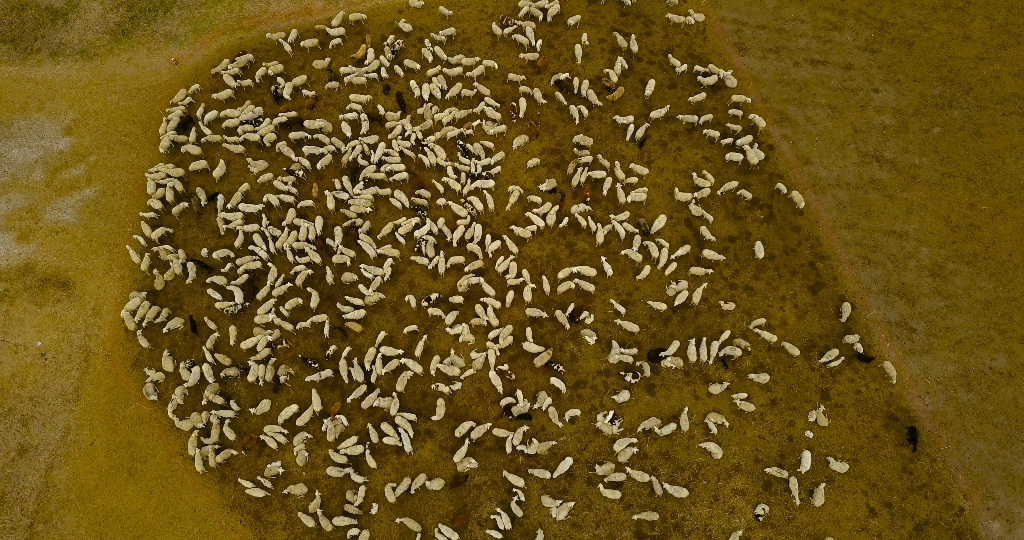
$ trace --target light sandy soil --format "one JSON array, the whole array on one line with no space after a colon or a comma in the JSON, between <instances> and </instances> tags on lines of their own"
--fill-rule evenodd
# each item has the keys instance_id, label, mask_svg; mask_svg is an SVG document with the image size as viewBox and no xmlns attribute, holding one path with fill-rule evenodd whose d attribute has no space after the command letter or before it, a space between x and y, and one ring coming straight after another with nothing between
<instances>
[{"instance_id":1,"label":"light sandy soil","mask_svg":"<svg viewBox=\"0 0 1024 540\"><path fill-rule=\"evenodd\" d=\"M1019 31L1008 6L968 13L909 3L860 7L740 3L722 0L708 7L710 34L725 43L721 65L734 64L741 81L753 81L748 93L760 98L791 182L805 192L826 246L833 249L858 314L872 319L872 333L900 371L914 413L923 429L920 461L901 464L929 483L906 486L898 470L873 487L878 491L936 493L935 508L962 507L948 518L953 536L973 537L961 521L978 517L980 530L992 538L1017 538L1024 530L1019 412L1014 413L1021 377L1019 273L1019 201L1014 195L1022 170L1013 153L1019 140L1020 105L1012 82L1021 80ZM140 355L115 316L128 291L141 286L122 246L146 197L139 178L157 159L152 136L166 100L200 68L238 50L281 20L296 24L334 14L336 5L288 2L286 8L245 8L241 2L161 4L148 16L102 17L127 8L97 1L71 17L68 27L85 37L79 43L61 31L43 35L43 49L25 59L8 49L0 73L0 322L0 522L0 538L179 538L188 536L242 538L273 535L223 499L223 487L209 475L199 477L182 457L180 436L139 393ZM908 520L932 519L927 509L887 507L884 516L905 514ZM177 56L183 67L171 67L168 57ZM903 417L891 421L899 431Z\"/></svg>"}]
</instances>

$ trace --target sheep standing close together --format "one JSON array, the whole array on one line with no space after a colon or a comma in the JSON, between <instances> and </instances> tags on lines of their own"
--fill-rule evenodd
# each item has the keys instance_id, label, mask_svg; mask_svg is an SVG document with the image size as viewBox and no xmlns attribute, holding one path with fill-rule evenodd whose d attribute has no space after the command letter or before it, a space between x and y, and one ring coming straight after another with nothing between
<instances>
[{"instance_id":1,"label":"sheep standing close together","mask_svg":"<svg viewBox=\"0 0 1024 540\"><path fill-rule=\"evenodd\" d=\"M760 409L759 389L772 379L768 373L735 374L719 367L755 353L754 340L761 355L779 340L762 319L709 338L673 325L671 344L641 353L634 343L662 330L655 321L700 310L737 310L758 310L729 300L724 267L765 264L766 245L752 238L738 247L718 239L712 229L772 192L745 176L719 184L708 170L692 173L692 184L667 185L677 171L628 160L605 132L626 126L625 141L639 150L660 130L671 107L689 107L676 118L687 128L717 121L706 109L737 85L731 71L695 65L689 90L668 90L653 78L638 81L629 65L647 53L636 36L610 32L624 54L605 64L603 81L592 84L581 69L603 59L588 52L588 33L572 46L572 62L547 79L534 70L563 29L550 23L562 12L558 0L521 1L517 17L492 22L494 45L520 57L503 76L497 61L472 55L455 26L425 33L403 18L384 41L371 40L365 14L342 12L301 41L298 30L266 34L288 57L263 61L248 53L218 64L205 102L199 84L174 96L161 125L159 150L168 157L146 173L148 206L129 254L153 285L131 295L120 316L143 348L158 348L159 368L146 368L145 399L167 401L167 416L188 435L187 449L198 473L234 465L244 454L274 457L238 481L251 497L302 499L296 515L307 527L348 528L347 537L369 538L360 517L384 508L418 536L424 528L399 501L445 489L469 475L501 470L483 458L492 447L517 456L499 475L512 497L492 515L488 536L502 539L538 500L554 522L572 519L575 503L561 485L563 476L590 477L596 494L618 501L626 481L649 485L655 496L632 520L657 521L691 495L684 478L665 467L656 474L625 465L662 439L701 450L700 459L720 460L732 449L725 428ZM707 387L706 433L689 425L690 406L669 416L627 417L614 409L634 399L629 387L647 378L671 376L673 369L709 373L722 380ZM753 139L766 126L761 116L740 109L752 100L734 93L727 114L742 123L703 131L705 138L743 150L726 152L724 159L753 167L767 158ZM416 435L424 422L459 422L453 436L430 444L452 451L450 464L418 464L371 491L370 477L391 472L390 459L415 463ZM618 389L596 408L577 397L573 380L610 368ZM571 160L544 150L539 112L572 123L576 133L560 140ZM569 455L559 436L571 431L608 440L602 457ZM660 298L619 298L598 304L614 283L657 282ZM540 246L570 234L586 243L572 246L574 264L558 269ZM864 353L858 337L847 336L819 362L835 370L843 347ZM692 26L705 17L690 10L688 15L667 14L667 24ZM644 110L631 110L630 87L643 89L642 102L664 100ZM786 478L796 504L800 502L795 476L772 464L770 475ZM457 524L436 523L434 537L458 539ZM598 368L566 353L568 342L601 362ZM311 59L311 73L291 73L287 65L297 58ZM668 76L684 75L688 68L669 53ZM651 215L647 201L670 205L673 212ZM812 468L809 449L798 458L801 475ZM810 496L814 507L824 504L824 481ZM829 455L830 470L841 475L849 466ZM812 422L826 427L824 407L818 404ZM573 14L565 27L579 28L586 18ZM782 341L780 350L799 357L798 347ZM752 516L764 520L769 507L759 503ZM805 200L778 184L800 209ZM453 408L468 393L475 406ZM437 14L446 20L457 15L442 5ZM417 290L397 288L414 276ZM184 303L170 290L196 295ZM314 467L325 475L298 474ZM337 103L330 119L319 115Z\"/></svg>"}]
</instances>

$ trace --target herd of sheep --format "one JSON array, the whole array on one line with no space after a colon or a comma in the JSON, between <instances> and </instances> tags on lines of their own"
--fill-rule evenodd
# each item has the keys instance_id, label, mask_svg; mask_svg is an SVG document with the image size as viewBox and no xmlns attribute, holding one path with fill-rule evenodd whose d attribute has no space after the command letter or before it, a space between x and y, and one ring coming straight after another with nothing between
<instances>
[{"instance_id":1,"label":"herd of sheep","mask_svg":"<svg viewBox=\"0 0 1024 540\"><path fill-rule=\"evenodd\" d=\"M732 265L761 265L772 244L740 233L738 242L717 239L737 208L758 203L805 205L799 191L765 184L755 167L767 158L758 141L767 124L736 89L733 72L711 64L687 66L671 54L657 57L666 79L637 80L630 65L653 54L641 38L587 25L587 12L565 17L559 0L520 0L516 14L491 23L492 41L483 47L511 58L506 63L475 55L443 5L419 27L402 18L381 41L371 39L365 14L343 12L314 30L271 33L267 59L246 52L217 64L208 80L175 94L160 126L159 150L167 157L146 174L149 201L128 254L152 282L131 295L120 316L157 366L145 368L144 396L165 403L198 473L243 467L243 456L261 461L235 476L246 494L263 500L282 499L306 527L347 530L347 538L369 539L368 517L384 513L419 537L423 531L440 539L506 537L538 501L553 523L572 519L579 495L560 487L566 478L583 478L606 504L616 504L638 485L648 485L633 520L653 521L684 508L694 487L670 470L644 471L634 460L662 440L701 449L708 466L731 451L727 431L746 417L767 414L758 394L774 381L770 372L744 372L744 358L777 350L798 358L802 351L765 317L705 337L671 317L711 311L752 311L723 293ZM493 477L509 497L487 517L484 509L468 523L428 523L398 500L456 487L471 474ZM644 381L687 372L712 374L703 408L682 407L669 417L638 417L620 412ZM669 129L693 132L675 142L715 147L718 158L683 174L620 156L621 138L640 154L652 133ZM799 483L812 468L812 450L795 449L790 463L765 462L764 474L779 478L793 505L825 505L825 487L850 469L842 456L822 456L828 468L803 492ZM847 355L868 358L857 334L848 334L805 369L837 370ZM451 462L416 464L414 456L428 424L458 426L427 444L450 454ZM610 373L614 391L585 401L569 381ZM570 454L561 434L600 440L601 457ZM691 10L661 18L682 34L704 21L704 15ZM830 423L823 404L810 405L806 445ZM614 40L616 54L607 59L589 43L599 33ZM548 66L547 50L556 46L572 50L569 64ZM769 505L752 500L747 517L752 527L769 516ZM610 297L642 281L657 295ZM402 476L380 477L391 460L402 460ZM589 31L569 45L558 37L582 26ZM671 336L656 348L641 349L653 334ZM555 137L561 151L540 146L542 117L545 141ZM467 393L472 406L450 406ZM732 162L754 173L739 178ZM852 311L846 303L839 311L844 324ZM722 115L710 103L727 104Z\"/></svg>"}]
</instances>

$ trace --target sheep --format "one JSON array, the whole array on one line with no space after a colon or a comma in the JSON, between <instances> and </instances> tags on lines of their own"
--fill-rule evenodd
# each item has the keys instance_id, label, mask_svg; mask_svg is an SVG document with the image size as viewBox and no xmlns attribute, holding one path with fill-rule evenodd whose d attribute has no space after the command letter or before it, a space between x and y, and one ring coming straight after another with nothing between
<instances>
[{"instance_id":1,"label":"sheep","mask_svg":"<svg viewBox=\"0 0 1024 540\"><path fill-rule=\"evenodd\" d=\"M671 105L667 105L659 109L652 111L649 115L649 120L660 119L664 117L669 111Z\"/></svg>"},{"instance_id":2,"label":"sheep","mask_svg":"<svg viewBox=\"0 0 1024 540\"><path fill-rule=\"evenodd\" d=\"M748 145L752 142L753 136L749 134L745 136L735 140L733 144L736 146L741 147Z\"/></svg>"},{"instance_id":3,"label":"sheep","mask_svg":"<svg viewBox=\"0 0 1024 540\"><path fill-rule=\"evenodd\" d=\"M438 9L439 13L446 18L450 18L453 14L452 10L448 9L444 6L439 6Z\"/></svg>"},{"instance_id":4,"label":"sheep","mask_svg":"<svg viewBox=\"0 0 1024 540\"><path fill-rule=\"evenodd\" d=\"M292 48L289 42L286 41L282 39L279 39L278 42L288 54L290 58L292 55Z\"/></svg>"},{"instance_id":5,"label":"sheep","mask_svg":"<svg viewBox=\"0 0 1024 540\"><path fill-rule=\"evenodd\" d=\"M216 168L211 172L215 180L219 181L223 177L226 172L227 167L225 162L222 158L218 164Z\"/></svg>"},{"instance_id":6,"label":"sheep","mask_svg":"<svg viewBox=\"0 0 1024 540\"><path fill-rule=\"evenodd\" d=\"M567 28L570 28L574 26L578 26L582 18L582 15L575 15L567 18Z\"/></svg>"},{"instance_id":7,"label":"sheep","mask_svg":"<svg viewBox=\"0 0 1024 540\"><path fill-rule=\"evenodd\" d=\"M730 97L729 105L740 103L748 104L752 102L751 98L744 95L735 94Z\"/></svg>"},{"instance_id":8,"label":"sheep","mask_svg":"<svg viewBox=\"0 0 1024 540\"><path fill-rule=\"evenodd\" d=\"M698 82L703 86L707 87L715 84L719 79L718 75L712 75L709 77L697 76Z\"/></svg>"},{"instance_id":9,"label":"sheep","mask_svg":"<svg viewBox=\"0 0 1024 540\"><path fill-rule=\"evenodd\" d=\"M275 348L285 344L280 335L309 329L313 323L324 323L325 336L339 316L318 310L331 303L308 285L325 271L327 283L333 286L338 280L359 290L337 304L345 332L361 332L366 321L373 321L375 305L389 293L384 284L398 266L399 255L409 252L407 259L442 273L458 265L465 275L455 284L459 294L443 297L436 294L441 303L419 303L412 297L412 307L423 306L443 320L454 341L467 344L474 368L453 353L443 361L439 355L430 367L431 376L437 368L451 378L429 389L452 396L480 366L489 363L488 376L501 395L502 406L510 406L515 416L540 407L558 428L563 424L549 397L537 397L532 405L520 391L503 392L515 378L508 365L502 365L498 352L520 338L522 328L503 327L497 311L503 306L529 318L546 317L548 313L568 330L580 320L589 325L595 316L581 308L532 303L537 288L552 296L552 284L556 292L571 295L595 291L601 280L593 280L600 268L610 278L615 264L599 253L602 266L589 267L582 260L558 272L558 280L552 283L542 274L540 283L534 284L526 267L533 264L517 258L519 251L508 235L498 236L478 221L479 214L494 210L493 189L502 182L497 178L504 152L493 153L498 142L474 136L478 126L489 136L514 131L503 123L503 104L487 88L462 78L477 78L498 67L493 61L448 54L427 42L422 52L427 61L423 66L409 58L395 62L401 44L391 35L378 56L368 42L359 44L358 66L332 65L329 58L311 59L312 69L328 70L325 88L337 89L341 84L381 82L389 76L403 80L406 75L426 69L426 80L410 81L410 89L424 102L411 120L401 97L397 100L402 111L390 110L394 101L382 98L378 101L369 94L350 94L348 102L341 101L341 134L334 138L325 120L301 120L312 115L293 112L267 113L250 102L224 112L205 111L205 105L192 114L187 93L175 97L180 109L169 113L162 128L161 151L192 163L173 175L158 168L147 175L149 203L153 211L143 213L142 234L137 235L146 252L129 248L129 257L147 273L153 273L154 288L171 287L174 277L183 275L182 264L188 265L188 282L193 282L202 259L218 268L203 276L214 295L222 315L247 317L241 310L255 296L260 307L251 314L255 324L254 337L243 336L241 347L251 353L246 381L254 385L270 383L276 386L295 373L285 366L274 367ZM384 332L359 360L348 358L349 350L338 356L336 346L326 350L325 360L339 363L338 373L346 384L355 383L348 390L349 402L358 398L363 411L373 407L389 410L391 419L380 425L383 437L377 436L377 427L370 426L369 444L362 435L331 450L330 456L339 466L359 458L365 459L369 470L377 467L369 451L370 444L385 443L412 452L411 441L414 417L398 402L415 389L415 376L425 371L418 361L424 351L424 336L411 359L392 357L391 353L401 350L386 345ZM635 243L620 252L643 268L629 273L639 279L649 277L656 268L667 276L674 272L705 276L709 281L732 271L709 262L708 267L687 265L683 256L691 252L688 244L671 251L665 236L668 212L658 215L650 227L631 224L628 212L600 218L587 202L573 201L569 215L563 210L560 224L558 194L528 193L520 187L509 187L508 211L522 196L530 201L531 209L519 219L529 222L510 225L510 230L523 239L549 234L575 220L601 244L610 232L629 244L626 234L635 235ZM204 209L216 200L216 222L228 248L216 245L187 260L182 250L176 253L168 246L157 246L149 253L155 235L169 243L170 230L159 222L165 210L185 221L190 202L182 201L184 174L208 170L217 182L226 175L226 161L190 157L196 151L217 152L221 150L202 143L223 144L226 150L244 152L258 141L287 157L280 172L258 159L248 159L250 174L258 178L252 189L264 191L246 203L239 192L207 195L209 178L199 174L188 174L189 181L203 184L195 193ZM596 150L593 137L578 133L572 138L574 155L566 173L573 187L582 187L585 201L591 200L592 181L602 183L605 197L614 186L617 203L646 202L648 189L635 187L651 170L635 163L626 170L616 161L591 152ZM548 84L560 86L555 96L577 122L586 120L591 106L602 106L588 80L561 73L551 78ZM714 178L705 172L705 176L694 175L695 192L673 189L673 199L684 203L695 217L707 217L707 223L697 228L703 243L716 241L710 230L714 218L698 205L702 199L713 201ZM753 166L764 157L750 134L741 137L743 126L730 124L720 131L702 128L703 135L725 144L730 157L740 156ZM540 40L536 39L536 24L531 21L504 21L491 27L497 37L511 36L525 47L523 59L540 61ZM743 340L728 341L725 335L708 346L705 338L700 356L694 339L689 340L686 357L692 361L729 360L751 349ZM121 314L129 331L144 331L148 325L162 324L171 311L132 299L135 305ZM667 490L672 497L687 497L687 489L670 485L640 471L615 472L616 462L610 462L611 468L601 475L611 483L631 479L650 483L657 496ZM647 124L639 121L642 116L612 116L615 125L625 128L627 139L643 141L652 121L666 117L671 106L649 110ZM207 342L205 367L182 369L185 381L196 385L204 375L214 385L213 364L230 364L231 359L213 350L218 343L214 337ZM684 278L672 281L666 291L674 310L688 303L697 307L709 283L690 290ZM471 443L491 429L474 423L455 435L466 440L455 461L457 470L464 472L478 465L472 457ZM324 517L318 494L312 506L304 507L299 519L311 527L351 526L356 524L353 517L339 516L333 520ZM228 90L248 87L241 68L255 61L242 55L233 62L226 61L213 73L224 80ZM531 120L526 111L528 95L533 95L539 110L545 103L543 93L524 77L508 74L521 90L515 109L518 119ZM495 428L493 434L504 439L508 451L518 450L526 454L542 454L540 440L524 438L525 429L514 433ZM381 196L410 215L377 229L370 225L370 215ZM209 438L196 432L189 454L212 467L230 455L212 448L217 441L198 443ZM614 68L604 70L605 84L610 88L609 101L623 97L627 86L621 74L629 67L622 57L615 59ZM523 346L543 366L562 369L551 360L558 350L534 342L532 329L526 328ZM520 18L527 15L550 21L559 11L558 2L539 1L523 3ZM290 97L297 87L307 97L315 94L304 80L279 78L274 86L277 98ZM425 474L412 481L411 476L401 482L388 484L384 493L390 501L427 483ZM209 422L217 423L219 410L206 415L196 414L175 423L180 429L195 430ZM265 428L261 440L276 449L289 441L279 430L287 418L278 417L278 425ZM508 282L508 291L499 298L480 272L491 266ZM325 431L332 447L348 422L340 415L325 417ZM292 441L297 465L302 466L310 458L304 443L316 431L315 426ZM414 179L407 160L421 162L427 169L441 166L442 174L431 180ZM511 145L518 150L537 136L537 124L521 125ZM551 479L568 471L575 456L564 459L556 469L527 469L535 477ZM729 72L711 65L694 70L701 80L717 77L727 84L734 80ZM700 126L714 121L714 115L693 108L695 113L675 116L685 124ZM558 520L566 518L573 504L542 497L542 502ZM649 364L639 359L631 370L620 374L630 384L650 375ZM625 462L637 451L636 440L626 440L613 445L618 461ZM681 359L672 356L684 340L678 340L655 359L666 367L680 367ZM686 409L675 424L651 426L662 437L676 430L687 431L689 426ZM256 73L255 81L283 76L284 65L266 62ZM455 214L452 222L420 213L435 201ZM378 390L377 380L393 372L400 378L391 397ZM612 411L599 415L598 426L604 433L615 433L620 429ZM726 182L714 192L725 197L730 190L749 201L753 197L734 180ZM316 27L339 40L346 34L340 25L347 15L341 11L332 22L332 27ZM317 397L297 420L297 427L303 427L322 411ZM295 42L302 46L312 40L299 41L298 31L268 36L288 47ZM475 98L478 91L484 99L474 101L472 109L438 103L444 99ZM546 173L530 182L542 190L559 187L557 179ZM334 478L352 474L357 484L366 481L351 468L330 467L326 473ZM299 384L315 384L330 372L317 365ZM307 176L314 164L323 171L340 170L323 178L341 177L337 180L317 179L318 186ZM670 24L694 24L704 17L691 11L688 16L669 16ZM585 105L569 104L564 94L568 82L573 82L573 93L589 101ZM624 37L614 34L622 48L638 53L637 36ZM148 381L143 391L147 398L168 397L170 392L157 393L158 381ZM669 311L668 299L641 298L652 310ZM733 394L733 402L743 411L754 411L745 393ZM216 375L222 385L241 372L237 367L229 366ZM353 507L349 515L359 512L363 494L353 491L345 497ZM640 330L640 326L621 319L616 321L629 338ZM267 478L259 477L267 491L242 483L255 496L267 496L271 487ZM487 337L487 347L473 345L483 336L475 328L479 325L494 327ZM581 330L580 335L590 346L597 343L596 327ZM178 125L187 112L196 122L189 136ZM527 171L539 168L542 158L529 154L523 157ZM637 350L612 345L616 357L632 359ZM668 54L669 63L677 74L687 72L688 66ZM447 29L432 35L431 41L445 43L454 35ZM579 65L587 39L585 34L573 48ZM652 97L656 81L644 78L644 100ZM608 498L621 498L621 492L601 485L598 491ZM698 255L710 261L721 261L724 256L706 249ZM183 328L184 319L179 316L163 327L166 331ZM727 120L741 122L744 112L737 108L728 110ZM478 284L485 294L475 303L467 289ZM283 222L261 214L270 211L269 204L282 211ZM358 258L395 257L379 267ZM502 510L498 514L500 535L511 526ZM405 246L400 250L384 244L391 233ZM748 375L755 383L766 384L770 380L766 373ZM357 268L336 277L331 269L354 264ZM772 344L781 340L758 327L755 331ZM371 117L389 136L371 134ZM689 98L692 107L707 99L707 91ZM754 259L763 259L763 243L754 242ZM434 420L442 420L445 408L443 399L435 409ZM657 514L649 511L635 514L636 519L655 519ZM441 148L442 141L457 143L457 154L451 155L448 146ZM184 404L180 390L170 400L174 407ZM421 324L408 324L404 333L420 333ZM329 212L318 216L319 200L325 200ZM735 303L714 299L725 310L736 308ZM517 503L525 499L519 492L510 507L518 516ZM763 124L755 114L747 117L761 131ZM412 29L404 19L398 23L399 29L411 33ZM564 392L565 384L553 377L549 382ZM580 15L569 18L567 27L580 24ZM565 413L565 421L580 414L578 408ZM324 249L331 258L332 265L323 266ZM203 398L214 396L224 404L224 398L209 390ZM173 372L179 365L172 360L165 372ZM302 289L300 298L288 292L294 287ZM452 252L461 242L467 254ZM629 395L628 390L615 395L615 402ZM369 535L369 531L352 530L349 535ZM716 459L716 446L704 445ZM259 281L250 293L247 280ZM477 317L472 315L461 308L473 306ZM452 13L439 7L439 14L448 18ZM623 318L626 312L617 304L612 304ZM446 529L439 527L434 531L447 538ZM289 487L284 492L301 496L300 492ZM196 142L197 129L206 134L201 140ZM300 406L296 404L291 414L299 416ZM229 338L234 346L237 328ZM168 151L177 145L180 155ZM653 260L644 261L649 250ZM791 354L788 342L782 348ZM733 99L729 103L750 103ZM736 138L722 138L724 132ZM405 243L411 232L413 242ZM235 411L224 408L224 415ZM179 385L183 391L191 386ZM645 242L644 236L655 235ZM714 387L724 391L724 385Z\"/></svg>"},{"instance_id":10,"label":"sheep","mask_svg":"<svg viewBox=\"0 0 1024 540\"><path fill-rule=\"evenodd\" d=\"M650 124L649 123L645 123L635 130L634 139L638 141L643 138L646 131Z\"/></svg>"},{"instance_id":11,"label":"sheep","mask_svg":"<svg viewBox=\"0 0 1024 540\"><path fill-rule=\"evenodd\" d=\"M310 38L300 42L300 46L308 50L314 47L320 48L319 41L317 38Z\"/></svg>"},{"instance_id":12,"label":"sheep","mask_svg":"<svg viewBox=\"0 0 1024 540\"><path fill-rule=\"evenodd\" d=\"M852 305L848 302L844 301L841 305L840 310L840 322L846 323L849 317L852 312Z\"/></svg>"},{"instance_id":13,"label":"sheep","mask_svg":"<svg viewBox=\"0 0 1024 540\"><path fill-rule=\"evenodd\" d=\"M744 160L744 155L736 152L730 152L725 155L725 161L730 162L742 163Z\"/></svg>"},{"instance_id":14,"label":"sheep","mask_svg":"<svg viewBox=\"0 0 1024 540\"><path fill-rule=\"evenodd\" d=\"M621 35L617 32L613 31L613 34L619 47L625 51L629 46L628 41Z\"/></svg>"},{"instance_id":15,"label":"sheep","mask_svg":"<svg viewBox=\"0 0 1024 540\"><path fill-rule=\"evenodd\" d=\"M684 16L670 13L666 13L666 17L670 22L672 24L684 24L686 21Z\"/></svg>"},{"instance_id":16,"label":"sheep","mask_svg":"<svg viewBox=\"0 0 1024 540\"><path fill-rule=\"evenodd\" d=\"M805 202L803 197L797 190L793 190L789 192L789 197L795 202L798 209L803 209L805 205Z\"/></svg>"},{"instance_id":17,"label":"sheep","mask_svg":"<svg viewBox=\"0 0 1024 540\"><path fill-rule=\"evenodd\" d=\"M348 15L348 19L350 23L358 22L362 24L369 18L365 14L356 12L357 13L352 13ZM333 25L336 26L338 25Z\"/></svg>"},{"instance_id":18,"label":"sheep","mask_svg":"<svg viewBox=\"0 0 1024 540\"><path fill-rule=\"evenodd\" d=\"M751 147L748 145L743 145L742 148L744 151L747 160L751 166L755 166L764 158L764 154L755 147Z\"/></svg>"},{"instance_id":19,"label":"sheep","mask_svg":"<svg viewBox=\"0 0 1024 540\"><path fill-rule=\"evenodd\" d=\"M748 117L758 128L759 133L766 127L766 123L763 118L756 114L751 113Z\"/></svg>"}]
</instances>

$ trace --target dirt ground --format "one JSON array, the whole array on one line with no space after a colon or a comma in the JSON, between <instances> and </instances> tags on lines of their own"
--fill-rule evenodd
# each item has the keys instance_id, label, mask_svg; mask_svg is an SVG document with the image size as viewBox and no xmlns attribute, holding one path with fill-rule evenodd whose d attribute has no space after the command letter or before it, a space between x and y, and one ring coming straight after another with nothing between
<instances>
[{"instance_id":1,"label":"dirt ground","mask_svg":"<svg viewBox=\"0 0 1024 540\"><path fill-rule=\"evenodd\" d=\"M1019 295L1022 255L1017 242L1022 228L1020 197L1016 195L1024 169L1015 154L1020 142L1021 101L1015 83L1022 76L1019 7L998 2L805 3L721 1L714 22L771 113L773 134L785 148L796 182L807 190L825 235L836 253L861 310L871 312L875 330L906 377L912 403L926 428L923 436L941 450L961 489L979 516L981 530L991 538L1017 538L1024 534L1024 466L1018 458L1024 448L1021 417L1015 407L1022 385L1021 313L1024 297Z\"/></svg>"},{"instance_id":2,"label":"dirt ground","mask_svg":"<svg viewBox=\"0 0 1024 540\"><path fill-rule=\"evenodd\" d=\"M722 44L722 65L732 67L762 108L790 183L804 192L824 243L833 253L849 296L901 376L901 386L922 430L922 461L940 459L927 486L903 485L896 474L875 489L900 492L922 489L937 494L936 507L962 508L950 517L950 537L973 537L960 520L977 520L977 531L990 538L1016 538L1024 534L1021 422L1014 405L1021 386L1018 274L1019 199L1013 192L1023 172L1013 153L1019 143L1020 29L1013 24L1020 14L1010 5L797 3L718 1L705 4L710 34ZM167 96L190 81L191 66L206 66L284 21L297 26L336 13L337 3L311 2L253 7L228 1L214 3L22 2L0 16L0 96L0 339L0 538L256 537L251 517L224 502L213 475L198 476L182 458L180 437L139 393L137 373L127 370L138 354L114 315L138 279L122 248L146 196L139 178L158 159L151 140ZM889 514L927 515L926 509L888 508Z\"/></svg>"}]
</instances>

